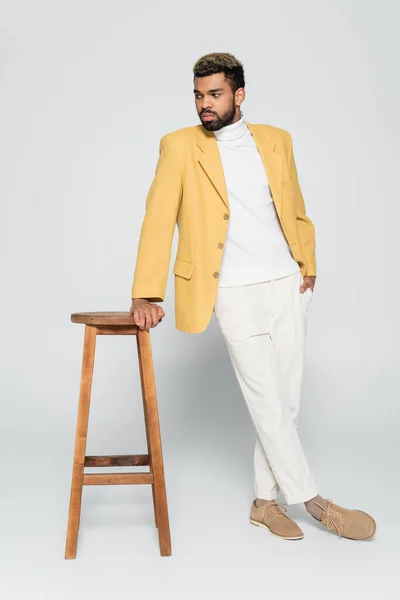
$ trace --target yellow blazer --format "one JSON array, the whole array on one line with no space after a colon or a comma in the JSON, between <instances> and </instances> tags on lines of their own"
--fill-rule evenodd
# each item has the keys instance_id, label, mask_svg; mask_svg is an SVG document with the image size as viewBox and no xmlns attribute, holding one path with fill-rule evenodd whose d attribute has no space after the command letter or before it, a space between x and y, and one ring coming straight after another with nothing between
<instances>
[{"instance_id":1,"label":"yellow blazer","mask_svg":"<svg viewBox=\"0 0 400 600\"><path fill-rule=\"evenodd\" d=\"M147 298L154 303L164 301L170 263L172 242L176 224L179 232L177 252L172 272L175 280L175 323L177 329L190 333L201 333L207 328L212 316L218 285L218 278L229 221L230 209L221 159L214 133L206 130L201 124L174 131L163 136L160 141L159 154L154 177L146 199L146 208L140 234L131 298ZM293 257L299 264L302 275L316 275L315 242L315 232L313 224L306 214L305 206L299 183L293 152L291 135L285 130L266 124L251 124L246 121L262 158L279 220Z\"/></svg>"}]
</instances>

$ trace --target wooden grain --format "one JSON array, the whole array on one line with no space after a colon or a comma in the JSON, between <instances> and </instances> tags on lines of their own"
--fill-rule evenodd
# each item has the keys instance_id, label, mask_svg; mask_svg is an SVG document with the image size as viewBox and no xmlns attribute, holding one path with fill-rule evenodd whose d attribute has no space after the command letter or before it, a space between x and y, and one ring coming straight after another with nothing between
<instances>
[{"instance_id":1,"label":"wooden grain","mask_svg":"<svg viewBox=\"0 0 400 600\"><path fill-rule=\"evenodd\" d=\"M171 544L167 501L161 439L152 356L149 330L139 330L136 337L138 353L145 421L150 461L150 468L154 477L154 482L152 488L156 523L158 527L160 550L162 556L171 556Z\"/></svg>"},{"instance_id":2,"label":"wooden grain","mask_svg":"<svg viewBox=\"0 0 400 600\"><path fill-rule=\"evenodd\" d=\"M83 477L83 485L104 485L149 484L153 483L153 473L109 473L91 474L85 473Z\"/></svg>"},{"instance_id":3,"label":"wooden grain","mask_svg":"<svg viewBox=\"0 0 400 600\"><path fill-rule=\"evenodd\" d=\"M96 340L96 327L86 324L85 329L79 399L73 466L68 524L65 555L66 560L76 558L78 532L80 523L83 477L86 448L88 424L90 403Z\"/></svg>"},{"instance_id":4,"label":"wooden grain","mask_svg":"<svg viewBox=\"0 0 400 600\"><path fill-rule=\"evenodd\" d=\"M149 457L147 453L142 455L120 455L98 456L86 456L84 466L87 467L97 467L120 466L142 466L149 465Z\"/></svg>"},{"instance_id":5,"label":"wooden grain","mask_svg":"<svg viewBox=\"0 0 400 600\"><path fill-rule=\"evenodd\" d=\"M134 317L131 313L126 311L120 312L111 311L109 312L87 312L71 313L71 321L75 323L95 325L110 325L114 327L122 325L131 325L138 329L134 321ZM114 333L119 333L114 330Z\"/></svg>"}]
</instances>

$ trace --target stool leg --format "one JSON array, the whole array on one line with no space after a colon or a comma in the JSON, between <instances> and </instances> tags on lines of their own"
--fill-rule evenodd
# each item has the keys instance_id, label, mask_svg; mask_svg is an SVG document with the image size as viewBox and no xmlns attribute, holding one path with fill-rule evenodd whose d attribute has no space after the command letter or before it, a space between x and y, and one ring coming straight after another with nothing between
<instances>
[{"instance_id":1,"label":"stool leg","mask_svg":"<svg viewBox=\"0 0 400 600\"><path fill-rule=\"evenodd\" d=\"M65 555L66 559L76 559L77 544L81 510L82 493L85 457L91 393L97 329L95 326L85 325L85 329L79 399L75 443L71 489Z\"/></svg>"},{"instance_id":2,"label":"stool leg","mask_svg":"<svg viewBox=\"0 0 400 600\"><path fill-rule=\"evenodd\" d=\"M160 551L162 556L171 556L171 546L168 511L161 440L155 383L150 336L149 330L143 330L138 330L137 336L137 343L140 374L141 378L143 403L144 409L151 469L153 474L154 481L153 490L153 498L155 510L155 517L158 528Z\"/></svg>"},{"instance_id":3,"label":"stool leg","mask_svg":"<svg viewBox=\"0 0 400 600\"><path fill-rule=\"evenodd\" d=\"M143 402L144 418L145 424L145 428L149 461L150 472L153 473L152 457L149 449L151 443L149 437L149 423L147 411L147 406L145 402ZM158 527L157 516L156 494L154 482L151 486L152 490L153 506L155 522L155 526ZM143 378L141 375L140 380L141 378L142 399L145 396L145 392L143 382ZM140 364L140 357L139 359L139 366Z\"/></svg>"}]
</instances>

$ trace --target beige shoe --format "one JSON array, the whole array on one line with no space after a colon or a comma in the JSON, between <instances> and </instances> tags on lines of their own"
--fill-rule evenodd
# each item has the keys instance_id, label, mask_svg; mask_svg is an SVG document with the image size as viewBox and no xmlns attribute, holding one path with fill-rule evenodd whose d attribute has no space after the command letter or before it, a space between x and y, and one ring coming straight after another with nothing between
<instances>
[{"instance_id":1,"label":"beige shoe","mask_svg":"<svg viewBox=\"0 0 400 600\"><path fill-rule=\"evenodd\" d=\"M250 516L250 523L254 525L268 529L273 534L284 539L293 540L298 540L304 537L302 530L299 527L294 521L284 514L288 511L281 504L274 500L264 502L261 506L257 507L254 500L251 507Z\"/></svg>"},{"instance_id":2,"label":"beige shoe","mask_svg":"<svg viewBox=\"0 0 400 600\"><path fill-rule=\"evenodd\" d=\"M336 533L339 537L343 537L355 540L364 540L369 539L375 534L376 528L376 524L373 518L365 512L359 510L347 509L333 503L331 499L324 499L324 507L315 501L315 504L322 508L323 512L321 523L330 530Z\"/></svg>"}]
</instances>

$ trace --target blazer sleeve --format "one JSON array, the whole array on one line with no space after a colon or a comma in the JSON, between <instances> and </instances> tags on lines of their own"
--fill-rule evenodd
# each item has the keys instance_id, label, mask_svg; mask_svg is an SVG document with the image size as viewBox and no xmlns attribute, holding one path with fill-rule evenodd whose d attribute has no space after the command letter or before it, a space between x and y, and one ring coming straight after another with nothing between
<instances>
[{"instance_id":1,"label":"blazer sleeve","mask_svg":"<svg viewBox=\"0 0 400 600\"><path fill-rule=\"evenodd\" d=\"M181 165L175 149L169 147L164 135L159 142L159 155L154 177L146 198L145 214L141 228L131 294L131 298L145 298L153 302L159 302L164 300L168 276L173 237L182 195L182 186Z\"/></svg>"},{"instance_id":2,"label":"blazer sleeve","mask_svg":"<svg viewBox=\"0 0 400 600\"><path fill-rule=\"evenodd\" d=\"M315 232L315 228L312 222L306 213L305 203L300 186L298 176L294 155L292 139L289 133L289 168L294 194L299 235L302 247L307 263L307 269L306 276L316 276L316 260L315 251L316 245Z\"/></svg>"}]
</instances>

